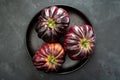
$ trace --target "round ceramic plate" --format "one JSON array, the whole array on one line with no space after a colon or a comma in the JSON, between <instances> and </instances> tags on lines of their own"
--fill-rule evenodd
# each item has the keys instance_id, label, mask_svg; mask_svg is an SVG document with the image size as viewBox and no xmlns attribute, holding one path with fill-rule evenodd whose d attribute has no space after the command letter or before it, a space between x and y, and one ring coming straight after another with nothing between
<instances>
[{"instance_id":1,"label":"round ceramic plate","mask_svg":"<svg viewBox=\"0 0 120 80\"><path fill-rule=\"evenodd\" d=\"M38 15L39 17L40 12L38 13L37 13L33 19L31 21L28 27L26 35L26 44L29 55L30 53L31 58L32 58L34 54L38 49L44 42L42 39L38 38L37 34L35 30L35 27L34 26L37 21ZM66 12L67 10L70 16L70 25L68 26L77 25L81 25L86 24L91 25L89 21L85 15L78 10L74 8L67 6L61 5L57 5L57 6L62 8L66 10ZM69 73L77 70L83 66L87 61L89 59L85 59L81 61L75 61L68 58L70 57L66 56L65 61L65 62L61 68L55 73L64 74ZM60 39L61 45L63 42L62 43L63 39L63 38Z\"/></svg>"}]
</instances>

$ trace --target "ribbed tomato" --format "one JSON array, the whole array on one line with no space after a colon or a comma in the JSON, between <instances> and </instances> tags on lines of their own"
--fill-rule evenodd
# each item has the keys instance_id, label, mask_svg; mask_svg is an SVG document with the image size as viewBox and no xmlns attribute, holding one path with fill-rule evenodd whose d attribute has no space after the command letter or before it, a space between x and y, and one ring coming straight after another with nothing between
<instances>
[{"instance_id":1,"label":"ribbed tomato","mask_svg":"<svg viewBox=\"0 0 120 80\"><path fill-rule=\"evenodd\" d=\"M42 45L41 48L38 49L38 51L36 51L35 56L34 54L33 61L35 66L38 70L49 71L57 71L57 69L59 69L62 65L64 63L64 59L65 53L64 55L64 50L60 44L58 43L46 43Z\"/></svg>"},{"instance_id":2,"label":"ribbed tomato","mask_svg":"<svg viewBox=\"0 0 120 80\"><path fill-rule=\"evenodd\" d=\"M40 38L47 42L54 42L58 40L59 37L60 39L60 36L66 32L66 29L69 25L70 19L67 11L62 8L58 8L57 6L50 6L52 7L45 8L42 10L38 19L38 21L36 25L36 30L38 34L39 38Z\"/></svg>"},{"instance_id":3,"label":"ribbed tomato","mask_svg":"<svg viewBox=\"0 0 120 80\"><path fill-rule=\"evenodd\" d=\"M74 26L70 27L70 30L69 28L68 32L65 37L64 43L65 49L71 59L76 60L81 60L85 58L88 58L93 51L93 50L95 46L95 35L93 29L90 25L85 25L81 26Z\"/></svg>"}]
</instances>

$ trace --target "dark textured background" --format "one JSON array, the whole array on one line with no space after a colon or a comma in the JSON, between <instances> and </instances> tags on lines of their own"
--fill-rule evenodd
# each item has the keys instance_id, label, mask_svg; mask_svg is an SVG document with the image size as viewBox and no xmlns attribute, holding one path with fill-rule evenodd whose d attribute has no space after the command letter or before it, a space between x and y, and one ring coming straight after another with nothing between
<instances>
[{"instance_id":1,"label":"dark textured background","mask_svg":"<svg viewBox=\"0 0 120 80\"><path fill-rule=\"evenodd\" d=\"M0 0L0 80L120 80L120 36L119 38L120 30L120 0L68 0ZM35 15L38 12L43 8L52 5L56 5L58 4L67 5L78 9L82 12L88 17L92 24L95 30L95 32L97 36L97 42L96 46L95 53L84 67L75 72L66 75L50 74L46 74L42 72L38 72L35 68L32 63L31 58L27 52L26 53L25 44L25 36L27 28L31 20ZM75 76L78 75L80 76Z\"/></svg>"}]
</instances>

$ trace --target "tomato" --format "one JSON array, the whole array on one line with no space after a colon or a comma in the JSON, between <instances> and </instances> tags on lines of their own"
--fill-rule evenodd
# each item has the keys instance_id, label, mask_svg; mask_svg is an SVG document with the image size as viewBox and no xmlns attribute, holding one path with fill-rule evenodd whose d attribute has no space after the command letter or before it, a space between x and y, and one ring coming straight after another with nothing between
<instances>
[{"instance_id":1,"label":"tomato","mask_svg":"<svg viewBox=\"0 0 120 80\"><path fill-rule=\"evenodd\" d=\"M63 47L58 43L46 43L42 45L36 52L33 58L33 61L35 66L38 70L49 71L56 71L61 67L64 62L64 56L65 56Z\"/></svg>"},{"instance_id":2,"label":"tomato","mask_svg":"<svg viewBox=\"0 0 120 80\"><path fill-rule=\"evenodd\" d=\"M40 15L37 22L35 26L35 28L38 34L38 37L42 39L46 42L57 42L58 40L61 36L61 35L65 34L67 27L69 26L70 20L68 12L62 8L58 8L57 6L50 6L52 7L44 8L40 13Z\"/></svg>"},{"instance_id":3,"label":"tomato","mask_svg":"<svg viewBox=\"0 0 120 80\"><path fill-rule=\"evenodd\" d=\"M90 25L76 26L77 25L70 27L68 31L68 32L65 37L64 42L65 49L71 59L76 60L81 60L85 58L88 58L93 51L93 50L95 46L95 35L93 29Z\"/></svg>"}]
</instances>

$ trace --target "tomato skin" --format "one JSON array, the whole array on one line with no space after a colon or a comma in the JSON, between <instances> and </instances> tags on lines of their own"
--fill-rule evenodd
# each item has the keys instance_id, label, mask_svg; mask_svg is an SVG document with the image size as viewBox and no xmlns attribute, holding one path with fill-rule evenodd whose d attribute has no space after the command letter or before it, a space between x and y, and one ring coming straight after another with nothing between
<instances>
[{"instance_id":1,"label":"tomato skin","mask_svg":"<svg viewBox=\"0 0 120 80\"><path fill-rule=\"evenodd\" d=\"M62 8L58 8L57 6L50 6L52 7L44 8L41 12L37 22L35 26L36 32L38 33L38 37L42 39L46 42L57 42L58 40L61 36L62 35L66 33L66 30L69 25L70 21L70 18L68 12Z\"/></svg>"},{"instance_id":2,"label":"tomato skin","mask_svg":"<svg viewBox=\"0 0 120 80\"><path fill-rule=\"evenodd\" d=\"M93 29L90 25L76 26L77 25L70 27L67 34L66 35L64 41L64 45L66 53L68 53L69 57L74 60L81 60L85 58L88 58L92 53L94 49L95 45L95 35Z\"/></svg>"},{"instance_id":3,"label":"tomato skin","mask_svg":"<svg viewBox=\"0 0 120 80\"><path fill-rule=\"evenodd\" d=\"M41 48L38 49L33 57L33 61L34 65L38 70L42 70L47 72L48 71L56 71L61 67L64 62L64 56L65 58L64 50L60 44L58 43L46 43L42 45Z\"/></svg>"}]
</instances>

